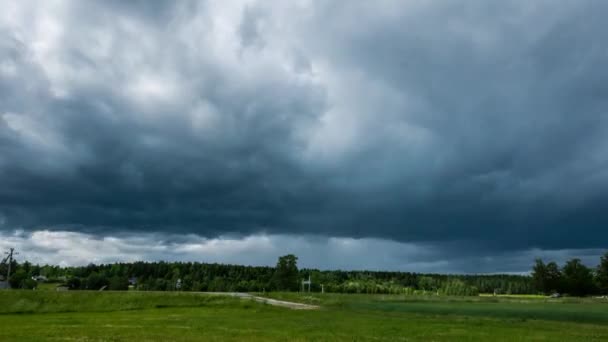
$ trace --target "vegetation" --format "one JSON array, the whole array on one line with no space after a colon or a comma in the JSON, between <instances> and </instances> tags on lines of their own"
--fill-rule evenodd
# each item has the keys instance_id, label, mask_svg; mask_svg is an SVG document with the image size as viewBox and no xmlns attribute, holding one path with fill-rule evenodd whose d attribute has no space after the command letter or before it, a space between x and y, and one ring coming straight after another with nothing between
<instances>
[{"instance_id":1,"label":"vegetation","mask_svg":"<svg viewBox=\"0 0 608 342\"><path fill-rule=\"evenodd\" d=\"M264 296L277 299L320 305L324 308L339 308L354 311L366 310L370 309L392 313L399 312L416 314L473 316L525 320L566 321L585 323L608 323L608 301L600 298L579 298L575 297L559 298L552 298L545 296L515 295L493 296L436 296L382 295L310 294L278 292L264 294Z\"/></svg>"},{"instance_id":2,"label":"vegetation","mask_svg":"<svg viewBox=\"0 0 608 342\"><path fill-rule=\"evenodd\" d=\"M598 287L599 292L604 294L608 294L608 251L600 258L600 265L598 265L596 273L596 283Z\"/></svg>"},{"instance_id":3,"label":"vegetation","mask_svg":"<svg viewBox=\"0 0 608 342\"><path fill-rule=\"evenodd\" d=\"M558 265L554 262L544 263L541 259L537 259L533 268L532 277L535 288L540 292L545 294L560 293L565 293L574 296L584 296L594 294L608 294L608 252L601 259L595 273L589 268L582 263L580 259L571 259L560 269Z\"/></svg>"},{"instance_id":4,"label":"vegetation","mask_svg":"<svg viewBox=\"0 0 608 342\"><path fill-rule=\"evenodd\" d=\"M275 268L195 263L124 263L78 267L38 266L26 262L12 265L11 285L16 288L36 288L36 291L16 290L0 291L0 341L35 341L68 339L93 341L152 340L192 341L204 339L221 341L258 340L386 340L456 341L461 340L608 340L608 302L605 298L581 297L552 298L535 293L559 291L581 296L605 290L608 265L607 253L596 269L589 269L577 259L569 260L561 269L556 263L537 260L532 276L502 275L453 275L419 274L403 272L333 271L298 269L296 255L280 257ZM213 295L187 291L246 291L273 298L318 305L320 309L303 311L286 309L219 294ZM311 275L314 293L297 293L299 281ZM55 285L61 285L77 291L55 291ZM38 275L46 276L47 282L36 282L31 278ZM318 293L320 283L326 291L335 293ZM493 294L479 296L481 291Z\"/></svg>"},{"instance_id":5,"label":"vegetation","mask_svg":"<svg viewBox=\"0 0 608 342\"><path fill-rule=\"evenodd\" d=\"M479 292L515 293L535 293L532 278L528 276L508 275L457 275L421 274L406 272L338 271L322 271L314 269L297 269L297 256L287 255L279 258L276 267L265 267L196 263L139 262L98 265L92 264L80 267L38 266L26 262L22 264L13 263L13 269L17 271L11 279L12 288L31 288L37 286L30 278L40 275L44 276L51 282L63 285L72 290L97 290L103 288L110 290L127 290L131 284L132 289L146 291L209 291L223 292L228 291L251 292L280 291L298 291L300 280L310 276L312 280L312 292L320 292L322 283L325 292L334 293L403 294L430 294L475 295Z\"/></svg>"},{"instance_id":6,"label":"vegetation","mask_svg":"<svg viewBox=\"0 0 608 342\"><path fill-rule=\"evenodd\" d=\"M297 265L297 257L291 254L279 257L273 276L274 288L281 291L298 291L299 275Z\"/></svg>"},{"instance_id":7,"label":"vegetation","mask_svg":"<svg viewBox=\"0 0 608 342\"><path fill-rule=\"evenodd\" d=\"M81 341L201 341L264 341L273 340L306 341L310 340L335 341L393 341L397 340L422 341L496 340L501 341L526 340L552 340L561 341L604 340L608 338L608 306L606 302L590 298L540 299L532 297L472 297L384 295L306 294L275 292L266 295L279 298L322 305L320 310L291 310L223 296L173 292L114 292L80 291L67 292L14 290L0 292L0 341L76 340Z\"/></svg>"},{"instance_id":8,"label":"vegetation","mask_svg":"<svg viewBox=\"0 0 608 342\"><path fill-rule=\"evenodd\" d=\"M80 267L39 266L26 262L20 264L13 261L10 283L12 288L31 289L40 285L32 277L41 275L46 277L47 281L63 285L72 290L123 290L132 289L144 291L258 292L281 291L298 291L301 279L312 278L311 292L321 292L321 284L327 293L452 295L476 296L480 293L505 294L552 294L556 292L573 296L583 296L595 294L608 294L608 252L600 259L600 265L595 269L588 268L578 259L572 259L561 268L554 262L545 263L540 259L536 260L531 276L523 275L462 275L420 274L407 272L361 271L322 271L314 269L297 269L297 256L287 255L279 258L276 267L261 267L183 262L144 262L91 265ZM6 267L0 264L0 276Z\"/></svg>"},{"instance_id":9,"label":"vegetation","mask_svg":"<svg viewBox=\"0 0 608 342\"><path fill-rule=\"evenodd\" d=\"M0 314L52 313L67 312L93 312L118 311L173 307L197 307L240 303L238 299L224 296L210 295L206 296L180 292L143 292L135 291L125 292L73 291L64 292L50 291L0 291Z\"/></svg>"}]
</instances>

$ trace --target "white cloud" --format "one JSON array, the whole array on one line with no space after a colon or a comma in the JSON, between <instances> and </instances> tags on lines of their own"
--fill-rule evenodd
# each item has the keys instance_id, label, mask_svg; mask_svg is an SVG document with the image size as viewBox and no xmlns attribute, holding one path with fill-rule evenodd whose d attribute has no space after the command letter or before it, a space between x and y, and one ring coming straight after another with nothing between
<instances>
[{"instance_id":1,"label":"white cloud","mask_svg":"<svg viewBox=\"0 0 608 342\"><path fill-rule=\"evenodd\" d=\"M189 261L273 266L279 256L291 253L299 256L299 267L327 269L360 270L392 270L439 273L455 272L478 273L493 272L524 273L529 271L535 258L540 257L562 263L568 258L579 257L591 267L599 260L600 250L528 250L506 255L466 256L456 257L443 253L439 246L404 243L378 239L360 239L331 237L280 235L256 235L241 237L222 237L209 239L194 235L137 234L114 236L96 236L83 233L64 231L39 230L29 233L19 231L0 233L0 251L13 247L20 252L19 259L41 264L76 265L85 265L89 263L101 263L143 261Z\"/></svg>"}]
</instances>

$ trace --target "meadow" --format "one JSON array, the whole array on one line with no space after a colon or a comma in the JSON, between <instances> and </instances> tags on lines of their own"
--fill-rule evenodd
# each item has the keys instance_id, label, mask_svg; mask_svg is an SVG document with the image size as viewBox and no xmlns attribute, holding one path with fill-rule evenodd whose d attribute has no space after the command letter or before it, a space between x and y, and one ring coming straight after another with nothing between
<instances>
[{"instance_id":1,"label":"meadow","mask_svg":"<svg viewBox=\"0 0 608 342\"><path fill-rule=\"evenodd\" d=\"M227 296L180 292L104 292L82 291L67 292L10 290L0 292L0 341L268 341L445 341L498 340L579 341L608 340L608 302L604 299L580 299L574 298L552 299L531 296L509 297L453 297L385 295L272 293L264 295L274 298L318 305L319 310L291 310Z\"/></svg>"}]
</instances>

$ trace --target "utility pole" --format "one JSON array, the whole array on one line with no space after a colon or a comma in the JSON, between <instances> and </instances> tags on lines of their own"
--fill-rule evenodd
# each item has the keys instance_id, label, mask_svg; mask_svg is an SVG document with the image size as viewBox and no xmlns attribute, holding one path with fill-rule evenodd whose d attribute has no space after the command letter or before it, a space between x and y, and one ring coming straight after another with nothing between
<instances>
[{"instance_id":1,"label":"utility pole","mask_svg":"<svg viewBox=\"0 0 608 342\"><path fill-rule=\"evenodd\" d=\"M305 292L305 285L308 285L308 292L310 292L311 288L311 278L309 274L308 280L302 280L302 292Z\"/></svg>"},{"instance_id":2,"label":"utility pole","mask_svg":"<svg viewBox=\"0 0 608 342\"><path fill-rule=\"evenodd\" d=\"M7 260L8 258L8 268L7 277L7 281L10 281L11 269L12 265L13 255L17 255L20 253L14 252L14 248L10 248L9 252L6 252L4 253L8 255Z\"/></svg>"}]
</instances>

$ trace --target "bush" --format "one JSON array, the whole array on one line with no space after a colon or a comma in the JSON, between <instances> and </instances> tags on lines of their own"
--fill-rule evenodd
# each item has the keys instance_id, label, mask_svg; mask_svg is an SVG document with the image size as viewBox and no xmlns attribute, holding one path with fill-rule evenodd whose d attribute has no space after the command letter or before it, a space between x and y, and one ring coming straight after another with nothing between
<instances>
[{"instance_id":1,"label":"bush","mask_svg":"<svg viewBox=\"0 0 608 342\"><path fill-rule=\"evenodd\" d=\"M12 274L9 280L10 287L14 289L22 288L23 284L23 282L27 279L27 275L24 270L19 270Z\"/></svg>"},{"instance_id":2,"label":"bush","mask_svg":"<svg viewBox=\"0 0 608 342\"><path fill-rule=\"evenodd\" d=\"M443 287L440 289L440 293L447 295L462 296L477 296L479 293L478 289L475 287L467 284L461 280L457 279L453 279L445 283Z\"/></svg>"},{"instance_id":3,"label":"bush","mask_svg":"<svg viewBox=\"0 0 608 342\"><path fill-rule=\"evenodd\" d=\"M129 282L128 278L124 277L115 276L110 279L108 288L110 289L108 290L121 291L128 290L129 286Z\"/></svg>"},{"instance_id":4,"label":"bush","mask_svg":"<svg viewBox=\"0 0 608 342\"><path fill-rule=\"evenodd\" d=\"M66 283L66 286L71 290L77 290L81 288L81 282L80 278L75 277L69 278Z\"/></svg>"},{"instance_id":5,"label":"bush","mask_svg":"<svg viewBox=\"0 0 608 342\"><path fill-rule=\"evenodd\" d=\"M27 289L31 290L36 288L37 287L37 283L35 280L28 278L24 280L23 280L21 284L21 288L23 289Z\"/></svg>"},{"instance_id":6,"label":"bush","mask_svg":"<svg viewBox=\"0 0 608 342\"><path fill-rule=\"evenodd\" d=\"M107 286L108 284L108 280L104 277L95 272L94 272L89 275L89 276L86 281L86 288L90 290L98 290L102 288L103 286Z\"/></svg>"}]
</instances>

